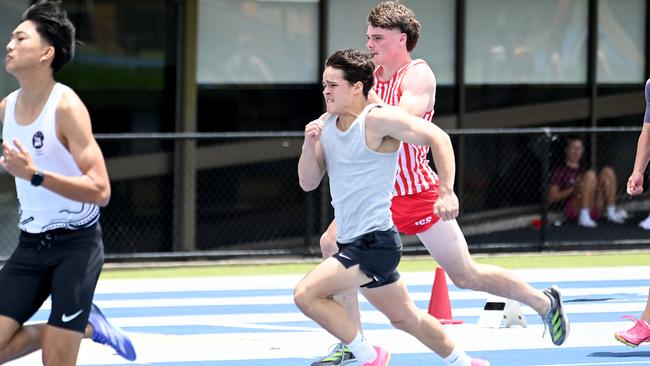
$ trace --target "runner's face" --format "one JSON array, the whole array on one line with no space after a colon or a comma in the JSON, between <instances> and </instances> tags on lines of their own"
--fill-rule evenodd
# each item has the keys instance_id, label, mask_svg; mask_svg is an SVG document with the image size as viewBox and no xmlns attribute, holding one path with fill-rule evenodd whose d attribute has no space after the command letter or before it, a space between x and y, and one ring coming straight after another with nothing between
<instances>
[{"instance_id":1,"label":"runner's face","mask_svg":"<svg viewBox=\"0 0 650 366\"><path fill-rule=\"evenodd\" d=\"M31 21L23 21L12 33L10 39L6 46L5 70L10 73L30 68L36 66L42 61L47 49L52 47L43 40L36 30L36 24Z\"/></svg>"},{"instance_id":2,"label":"runner's face","mask_svg":"<svg viewBox=\"0 0 650 366\"><path fill-rule=\"evenodd\" d=\"M367 29L367 47L372 56L372 61L378 65L384 65L389 62L402 52L406 52L406 34L400 32L399 28L389 29L374 27L369 25Z\"/></svg>"},{"instance_id":3,"label":"runner's face","mask_svg":"<svg viewBox=\"0 0 650 366\"><path fill-rule=\"evenodd\" d=\"M322 86L323 84L323 94L325 99L327 112L331 114L335 114L339 115L345 113L347 105L351 104L353 87L348 81L344 79L343 72L342 70L330 67L327 67L323 73Z\"/></svg>"}]
</instances>

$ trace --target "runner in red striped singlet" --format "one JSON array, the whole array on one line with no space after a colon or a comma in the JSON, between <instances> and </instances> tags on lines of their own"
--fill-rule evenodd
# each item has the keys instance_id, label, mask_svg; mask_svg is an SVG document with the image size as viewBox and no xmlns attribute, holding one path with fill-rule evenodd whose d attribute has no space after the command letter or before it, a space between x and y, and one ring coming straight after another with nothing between
<instances>
[{"instance_id":1,"label":"runner in red striped singlet","mask_svg":"<svg viewBox=\"0 0 650 366\"><path fill-rule=\"evenodd\" d=\"M430 149L426 146L420 146L403 143L403 147L400 153L394 195L399 196L409 195L432 189L437 190L437 185L435 185L438 179L436 173L431 169L427 156ZM421 68L423 72L427 74L430 72L429 79L433 78L433 93L435 93L435 79L426 62L420 59L416 59L409 62L398 69L397 72L393 73L388 80L382 81L377 75L385 72L382 66L378 66L375 73L375 83L373 89L377 95L384 103L396 106L400 106L400 101L402 97L402 85L404 78L408 73L416 68ZM431 122L434 112L432 99L431 108L424 112L420 117Z\"/></svg>"},{"instance_id":2,"label":"runner in red striped singlet","mask_svg":"<svg viewBox=\"0 0 650 366\"><path fill-rule=\"evenodd\" d=\"M560 345L566 339L568 328L568 318L564 315L559 291L555 288L537 290L505 269L499 267L475 263L469 253L466 240L456 220L441 220L433 213L442 207L446 207L457 199L449 182L441 181L429 166L426 148L404 144L399 157L399 166L391 209L393 221L402 234L417 235L430 254L445 270L455 285L461 288L473 289L516 300L528 305L540 314L551 332L553 344ZM423 60L413 60L410 54L417 44L421 25L416 19L413 11L399 2L387 1L377 5L368 15L367 46L376 65L374 91L368 98L368 103L384 103L398 106L413 115L431 120L434 112L436 80L431 68ZM327 356L311 366L344 365L355 361L346 348L339 345ZM359 308L356 290L335 297L361 329ZM339 251L336 242L336 225L333 221L321 238L320 244L323 258L327 258Z\"/></svg>"}]
</instances>

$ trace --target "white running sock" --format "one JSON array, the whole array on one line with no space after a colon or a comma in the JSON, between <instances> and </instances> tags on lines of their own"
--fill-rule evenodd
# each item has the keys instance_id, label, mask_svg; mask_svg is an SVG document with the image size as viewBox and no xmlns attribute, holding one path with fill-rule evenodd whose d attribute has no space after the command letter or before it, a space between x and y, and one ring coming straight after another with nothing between
<instances>
[{"instance_id":1,"label":"white running sock","mask_svg":"<svg viewBox=\"0 0 650 366\"><path fill-rule=\"evenodd\" d=\"M366 362L373 361L377 355L375 350L373 346L369 344L361 332L358 332L357 335L353 341L347 345L350 350L356 357L359 365L363 365Z\"/></svg>"},{"instance_id":2,"label":"white running sock","mask_svg":"<svg viewBox=\"0 0 650 366\"><path fill-rule=\"evenodd\" d=\"M607 216L613 218L618 216L618 212L617 214L615 205L611 204L607 206Z\"/></svg>"},{"instance_id":3,"label":"white running sock","mask_svg":"<svg viewBox=\"0 0 650 366\"><path fill-rule=\"evenodd\" d=\"M646 230L650 230L650 215L645 219L639 223L639 225L642 229Z\"/></svg>"},{"instance_id":4,"label":"white running sock","mask_svg":"<svg viewBox=\"0 0 650 366\"><path fill-rule=\"evenodd\" d=\"M472 360L470 356L465 353L462 349L456 347L449 356L443 359L447 365L454 366L471 366L471 362Z\"/></svg>"},{"instance_id":5,"label":"white running sock","mask_svg":"<svg viewBox=\"0 0 650 366\"><path fill-rule=\"evenodd\" d=\"M585 208L581 208L578 223L580 226L592 228L597 227L597 223L591 218L589 211L589 209Z\"/></svg>"}]
</instances>

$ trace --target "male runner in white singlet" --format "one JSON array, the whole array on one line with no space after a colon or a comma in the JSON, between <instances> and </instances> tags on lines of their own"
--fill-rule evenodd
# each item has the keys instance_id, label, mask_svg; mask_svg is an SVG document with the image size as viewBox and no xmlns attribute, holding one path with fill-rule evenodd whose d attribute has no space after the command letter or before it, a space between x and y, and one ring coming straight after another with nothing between
<instances>
[{"instance_id":1,"label":"male runner in white singlet","mask_svg":"<svg viewBox=\"0 0 650 366\"><path fill-rule=\"evenodd\" d=\"M20 87L0 102L0 116L2 123L3 155L0 159L0 166L14 177L20 206L19 244L0 272L0 364L41 349L43 365L75 366L82 336L91 337L96 342L107 344L126 359L134 360L136 355L129 338L119 329L112 326L92 302L94 291L104 260L101 228L99 224L99 207L108 205L111 191L108 174L102 153L92 134L91 123L87 109L73 90L55 81L53 77L74 55L75 29L58 2L41 0L28 9L13 32L6 47L5 69L17 79ZM36 312L51 294L51 312L47 324L24 325Z\"/></svg>"},{"instance_id":2,"label":"male runner in white singlet","mask_svg":"<svg viewBox=\"0 0 650 366\"><path fill-rule=\"evenodd\" d=\"M434 160L439 169L441 180L453 186L455 171L454 154L449 136L439 128L407 113L397 107L367 104L367 95L372 85L374 65L368 56L358 51L345 50L336 52L328 58L323 76L324 95L328 114L308 124L305 129L305 138L298 166L300 185L306 192L317 188L327 171L335 216L338 221L337 234L338 253L324 260L295 287L294 301L302 312L344 343L356 356L360 366L387 366L389 361L389 354L383 347L372 347L333 296L352 289L360 289L371 304L388 317L394 326L411 334L436 353L450 366L488 366L488 361L471 358L448 337L439 321L414 305L396 269L400 261L402 248L401 241L391 218L390 205L401 140L431 147ZM451 189L435 203L434 212L444 220L454 219L458 213L458 199Z\"/></svg>"},{"instance_id":3,"label":"male runner in white singlet","mask_svg":"<svg viewBox=\"0 0 650 366\"><path fill-rule=\"evenodd\" d=\"M541 315L549 330L554 344L562 345L568 332L568 319L563 311L560 293L556 286L540 291L535 289L503 268L475 263L469 253L466 241L455 219L441 222L433 210L434 203L454 188L442 181L431 168L427 159L428 147L404 143L400 152L391 208L394 221L400 233L418 236L431 255L445 270L457 287L483 291L522 302L530 306ZM374 85L368 101L397 106L415 116L431 122L434 111L436 80L430 67L421 59L412 60L410 53L416 46L419 39L420 24L411 9L398 2L387 1L377 5L368 15L367 46L377 67L374 73ZM354 356L340 343L324 358L312 364L312 366L343 365L354 362ZM357 290L352 290L335 298L346 308L348 314L361 329ZM323 258L327 258L336 253L336 224L334 220L322 237L320 244Z\"/></svg>"}]
</instances>

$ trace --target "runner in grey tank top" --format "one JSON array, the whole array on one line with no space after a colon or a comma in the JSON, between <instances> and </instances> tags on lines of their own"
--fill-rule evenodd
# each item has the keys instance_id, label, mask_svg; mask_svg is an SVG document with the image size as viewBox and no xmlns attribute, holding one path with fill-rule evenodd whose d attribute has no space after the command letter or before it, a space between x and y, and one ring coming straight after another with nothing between
<instances>
[{"instance_id":1,"label":"runner in grey tank top","mask_svg":"<svg viewBox=\"0 0 650 366\"><path fill-rule=\"evenodd\" d=\"M454 154L449 136L439 128L405 112L398 107L367 105L368 93L373 84L374 66L367 55L354 50L340 50L328 58L323 76L324 96L328 113L306 125L304 141L298 167L300 185L306 192L317 188L326 172L329 176L337 229L339 252L321 263L296 285L294 299L299 309L350 348L361 366L387 366L390 355L386 349L371 345L362 335L341 305L332 297L358 287L369 302L403 330L414 336L441 357L455 360L464 354L445 333L444 329L438 320L414 306L396 269L401 256L402 244L390 217L390 203L397 165L397 152L403 142L429 146L440 178L453 184L455 172ZM453 220L458 215L458 199L452 190L434 204L434 211L443 220ZM454 361L454 365L470 366L466 363Z\"/></svg>"},{"instance_id":2,"label":"runner in grey tank top","mask_svg":"<svg viewBox=\"0 0 650 366\"><path fill-rule=\"evenodd\" d=\"M397 166L398 151L382 153L371 150L366 144L366 114L373 108L381 108L376 105L368 105L346 131L341 131L337 125L338 117L334 114L325 119L320 143L324 153L335 216L340 223L337 232L337 242L342 243L349 243L366 233L374 231L384 231L390 229L393 225L391 218L390 205Z\"/></svg>"}]
</instances>

